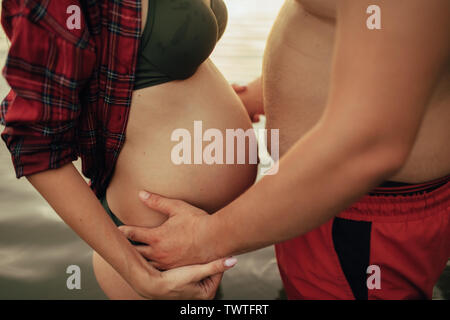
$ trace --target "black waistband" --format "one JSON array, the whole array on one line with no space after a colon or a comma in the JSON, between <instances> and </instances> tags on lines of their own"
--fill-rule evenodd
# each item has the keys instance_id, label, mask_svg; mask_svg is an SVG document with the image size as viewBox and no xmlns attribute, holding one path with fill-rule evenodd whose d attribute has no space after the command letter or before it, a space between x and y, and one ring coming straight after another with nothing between
<instances>
[{"instance_id":1,"label":"black waistband","mask_svg":"<svg viewBox=\"0 0 450 320\"><path fill-rule=\"evenodd\" d=\"M450 175L430 181L422 183L414 184L416 183L409 183L393 181L385 181L378 187L369 194L371 195L400 195L405 196L421 194L427 193L435 190L441 187L450 182Z\"/></svg>"}]
</instances>

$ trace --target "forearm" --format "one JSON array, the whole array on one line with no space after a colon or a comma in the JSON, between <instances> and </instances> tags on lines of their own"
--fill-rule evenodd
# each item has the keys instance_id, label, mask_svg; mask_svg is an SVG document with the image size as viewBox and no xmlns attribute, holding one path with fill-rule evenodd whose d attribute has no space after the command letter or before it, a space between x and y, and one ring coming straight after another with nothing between
<instances>
[{"instance_id":1,"label":"forearm","mask_svg":"<svg viewBox=\"0 0 450 320\"><path fill-rule=\"evenodd\" d=\"M271 176L266 176L240 197L211 217L208 230L198 234L203 244L211 242L222 256L253 250L304 234L332 218L403 166L414 144L430 99L437 82L448 61L450 50L448 39L450 33L448 14L449 2L444 0L434 1L432 6L419 0L411 0L414 4L407 8L397 1L383 1L386 23L391 26L376 32L361 27L359 12L364 13L370 1L341 0L339 4L337 32L330 78L330 90L322 119L314 128L298 141L280 161L278 174Z\"/></svg>"},{"instance_id":2,"label":"forearm","mask_svg":"<svg viewBox=\"0 0 450 320\"><path fill-rule=\"evenodd\" d=\"M278 173L272 176L266 176L235 201L212 216L206 237L205 243L213 243L222 257L254 250L304 234L325 222L339 213L399 168L403 156L396 152L391 152L380 142L375 143L347 130L339 132L324 125L319 125L296 144L280 161Z\"/></svg>"},{"instance_id":3,"label":"forearm","mask_svg":"<svg viewBox=\"0 0 450 320\"><path fill-rule=\"evenodd\" d=\"M89 245L109 263L113 266L116 271L124 277L127 281L131 282L133 277L146 262L117 228L109 217L91 189L73 165L69 164L58 169L45 171L41 173L35 174L27 177L30 182L41 194L64 221Z\"/></svg>"}]
</instances>

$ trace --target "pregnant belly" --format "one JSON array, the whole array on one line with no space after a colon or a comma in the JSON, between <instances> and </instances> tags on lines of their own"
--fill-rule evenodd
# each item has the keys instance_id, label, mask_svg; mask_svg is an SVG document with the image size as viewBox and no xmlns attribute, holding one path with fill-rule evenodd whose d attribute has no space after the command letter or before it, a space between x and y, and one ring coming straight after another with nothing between
<instances>
[{"instance_id":1,"label":"pregnant belly","mask_svg":"<svg viewBox=\"0 0 450 320\"><path fill-rule=\"evenodd\" d=\"M143 190L186 201L211 213L216 211L237 197L253 184L256 176L257 165L249 163L249 139L240 150L236 150L237 144L230 151L226 144L226 129L232 129L234 133L238 129L247 130L251 128L251 122L239 99L226 81L211 62L207 61L202 65L194 76L184 81L176 81L161 85L140 90L134 92L127 128L126 140L118 158L113 177L107 190L107 200L111 209L125 224L144 226L157 226L165 220L165 216L146 207L138 200L138 191ZM223 154L224 164L208 164L203 154L214 140L206 141L202 135L209 129L215 129L216 133L220 132L223 137L223 145L215 144L216 148L210 155ZM236 164L236 153L245 152L245 164ZM234 162L226 161L226 152L235 152ZM182 150L173 151L182 141L187 142ZM175 139L174 132L184 132L183 138ZM180 155L186 163L179 163ZM194 164L195 157L199 163Z\"/></svg>"}]
</instances>

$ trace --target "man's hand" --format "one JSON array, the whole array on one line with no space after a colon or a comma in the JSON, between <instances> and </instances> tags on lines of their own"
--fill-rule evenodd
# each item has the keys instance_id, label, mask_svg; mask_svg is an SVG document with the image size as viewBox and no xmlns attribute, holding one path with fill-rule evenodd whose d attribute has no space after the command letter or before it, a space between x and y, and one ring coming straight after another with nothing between
<instances>
[{"instance_id":1,"label":"man's hand","mask_svg":"<svg viewBox=\"0 0 450 320\"><path fill-rule=\"evenodd\" d=\"M262 87L261 78L258 78L253 81L247 85L243 86L235 84L231 84L233 88L238 95L247 110L248 113L253 122L259 122L259 115L264 114L264 108Z\"/></svg>"},{"instance_id":2,"label":"man's hand","mask_svg":"<svg viewBox=\"0 0 450 320\"><path fill-rule=\"evenodd\" d=\"M141 192L139 195L140 199L150 208L165 214L169 217L167 221L157 228L151 228L128 226L122 226L118 228L126 237L131 240L144 243L149 245L139 245L134 247L145 257L150 260L152 265L158 269L165 270L181 266L203 263L209 262L218 258L223 258L217 256L212 247L202 244L198 237L207 226L210 215L204 211L193 206L181 200L168 199L158 195Z\"/></svg>"}]
</instances>

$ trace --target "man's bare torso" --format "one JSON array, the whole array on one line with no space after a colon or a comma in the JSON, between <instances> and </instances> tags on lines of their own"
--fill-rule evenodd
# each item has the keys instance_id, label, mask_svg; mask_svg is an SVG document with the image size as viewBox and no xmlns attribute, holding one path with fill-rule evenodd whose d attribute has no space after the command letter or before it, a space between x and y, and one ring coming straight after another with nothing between
<instances>
[{"instance_id":1,"label":"man's bare torso","mask_svg":"<svg viewBox=\"0 0 450 320\"><path fill-rule=\"evenodd\" d=\"M290 147L317 123L326 105L328 92L335 31L336 0L286 0L270 35L265 55L263 75L265 107L268 128L280 129L280 155L284 154ZM389 180L393 180L413 183L427 181L450 174L450 131L447 126L450 121L450 70L447 69L434 91L414 147L408 161L402 170ZM388 81L379 85L390 85Z\"/></svg>"}]
</instances>

